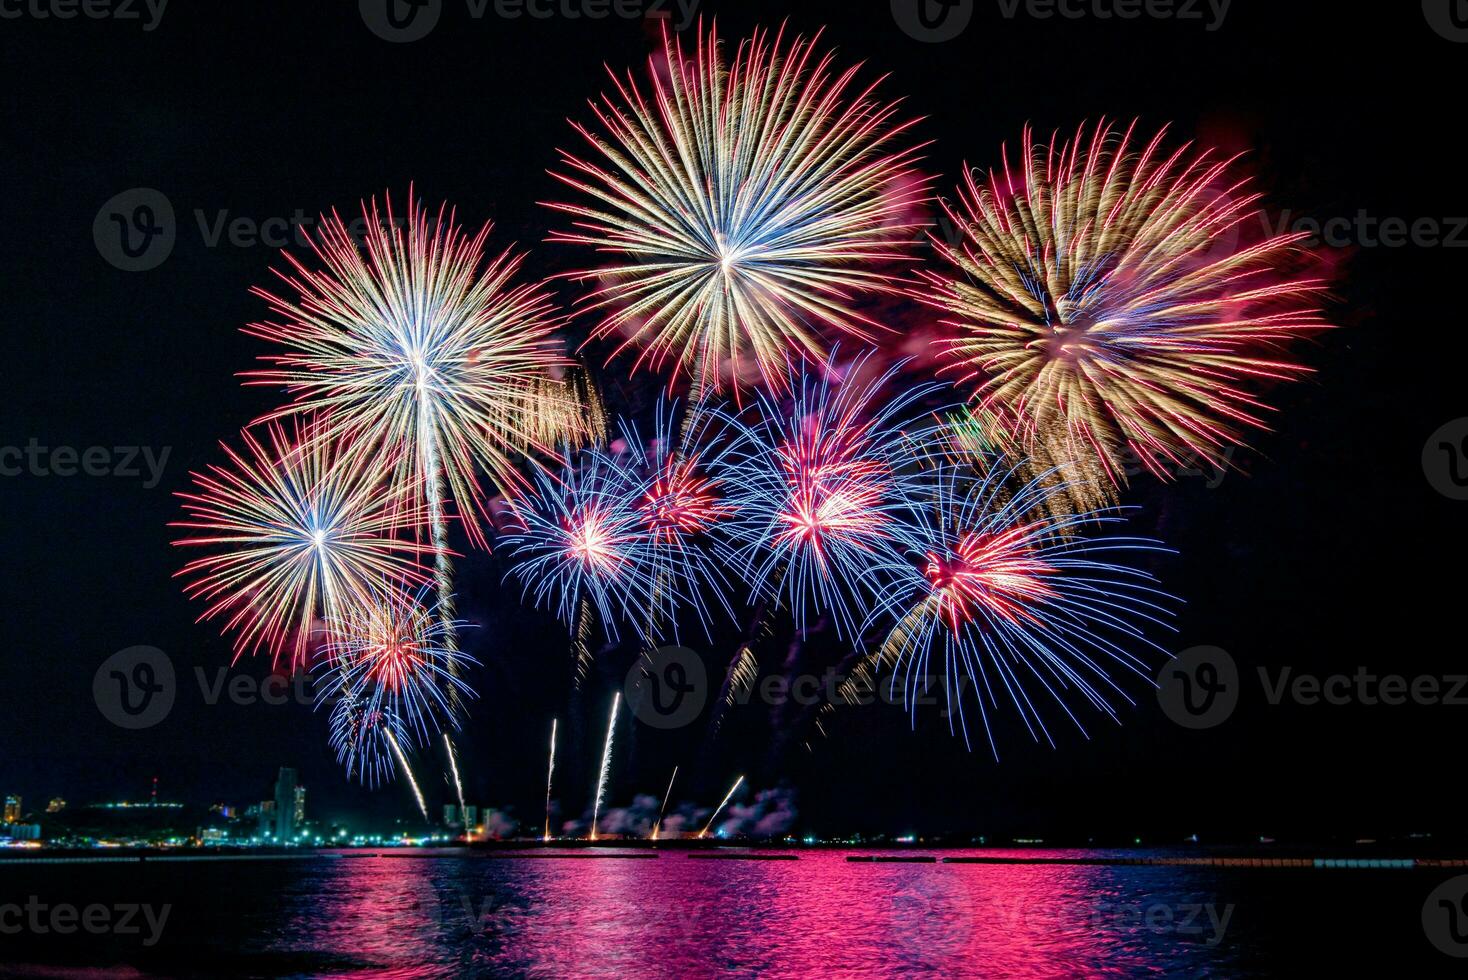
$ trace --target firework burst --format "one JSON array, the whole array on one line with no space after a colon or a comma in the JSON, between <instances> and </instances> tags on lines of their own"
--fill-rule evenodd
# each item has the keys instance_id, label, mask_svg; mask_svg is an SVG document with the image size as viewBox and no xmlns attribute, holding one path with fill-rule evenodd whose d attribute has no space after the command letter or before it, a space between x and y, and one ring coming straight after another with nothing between
<instances>
[{"instance_id":1,"label":"firework burst","mask_svg":"<svg viewBox=\"0 0 1468 980\"><path fill-rule=\"evenodd\" d=\"M616 636L616 621L641 622L652 602L646 584L650 537L638 505L640 480L599 449L573 454L563 474L538 474L536 492L519 502L521 528L505 536L512 563L511 570L537 607L551 608L575 631L584 628L584 610L588 605L596 610L610 635Z\"/></svg>"},{"instance_id":2,"label":"firework burst","mask_svg":"<svg viewBox=\"0 0 1468 980\"><path fill-rule=\"evenodd\" d=\"M514 460L523 449L538 445L540 419L527 418L527 406L543 406L554 395L569 401L575 393L545 386L550 371L566 363L552 334L556 321L548 294L538 286L513 283L523 258L507 251L486 259L489 224L471 237L457 226L454 211L441 207L435 216L410 197L405 225L395 216L390 197L381 211L375 199L362 209L367 229L362 245L337 214L324 217L311 248L321 268L312 270L288 253L289 271L280 274L294 300L257 290L281 321L252 324L247 332L286 348L286 353L263 357L270 367L246 373L247 383L283 387L296 397L271 417L310 412L326 420L326 435L350 434L360 445L382 447L396 463L395 481L435 509L434 527L442 527L445 496L451 497L471 538L483 544L484 496L475 475L480 466L502 490L524 484Z\"/></svg>"},{"instance_id":3,"label":"firework burst","mask_svg":"<svg viewBox=\"0 0 1468 980\"><path fill-rule=\"evenodd\" d=\"M334 444L310 435L304 428L270 424L264 444L246 429L242 453L222 444L230 464L193 474L194 491L178 493L188 518L171 526L188 529L188 535L173 542L176 546L209 548L211 553L188 562L177 575L185 580L185 593L209 603L200 619L223 619L225 632L233 632L236 655L265 649L276 659L289 650L292 665L304 665L315 617L337 618L372 603L383 590L420 585L427 577L417 558L425 549L400 536L406 529L421 527L425 515L390 492L373 457L357 452L333 453Z\"/></svg>"},{"instance_id":4,"label":"firework burst","mask_svg":"<svg viewBox=\"0 0 1468 980\"><path fill-rule=\"evenodd\" d=\"M714 473L728 489L734 516L720 526L733 542L735 558L756 593L779 598L788 604L802 633L820 617L830 615L839 633L859 640L858 624L873 594L869 586L902 552L911 524L908 512L932 425L915 406L940 386L916 385L883 402L897 367L880 374L863 371L869 360L861 358L842 369L830 364L819 380L805 373L793 384L793 404L785 405L762 393L752 411L720 414L727 442L714 460Z\"/></svg>"},{"instance_id":5,"label":"firework burst","mask_svg":"<svg viewBox=\"0 0 1468 980\"><path fill-rule=\"evenodd\" d=\"M1192 458L1226 466L1223 451L1239 442L1245 430L1263 428L1266 407L1251 390L1261 383L1296 378L1310 370L1281 356L1286 344L1327 327L1314 307L1325 284L1290 276L1305 256L1299 246L1306 234L1286 234L1241 244L1240 229L1258 214L1259 195L1229 174L1235 162L1207 150L1163 149L1165 129L1143 145L1134 140L1135 124L1122 133L1104 121L1068 141L1037 144L1026 129L1015 173L1006 152L1002 171L982 179L967 171L955 206L944 206L963 237L956 245L933 239L952 270L926 273L914 296L947 312L959 333L946 350L982 408L1001 414L1026 454L1041 459L1041 468L1081 460L1116 485L1125 480L1120 454L1125 449L1160 478Z\"/></svg>"},{"instance_id":6,"label":"firework burst","mask_svg":"<svg viewBox=\"0 0 1468 980\"><path fill-rule=\"evenodd\" d=\"M715 30L700 34L692 56L664 32L663 62L649 63L650 93L632 77L611 76L617 93L591 105L602 132L578 126L597 163L562 152L563 173L554 175L595 203L548 205L574 218L574 230L554 234L551 240L587 246L624 259L574 275L604 283L585 302L606 312L593 336L623 336L619 350L639 345L638 364L692 376L698 394L746 385L751 368L768 387L786 382L792 359L825 357L824 329L870 339L881 327L858 311L854 301L861 294L893 289L879 266L904 257L920 226L911 216L929 188L913 168L918 147L892 150L913 123L900 121L896 103L884 103L856 83L857 68L837 71L832 56L817 54L817 41L758 32L740 45L728 64Z\"/></svg>"},{"instance_id":7,"label":"firework burst","mask_svg":"<svg viewBox=\"0 0 1468 980\"><path fill-rule=\"evenodd\" d=\"M727 596L733 590L724 569L729 557L712 529L732 512L722 498L722 488L712 476L700 448L710 416L694 409L684 421L681 431L675 424L677 404L658 402L651 441L642 441L635 425L622 421L623 441L628 448L628 466L640 481L634 492L636 509L647 540L639 553L643 559L637 570L644 580L642 591L652 598L646 635L655 639L663 621L670 624L677 641L679 613L686 605L694 608L707 635L710 617L704 597L708 593L732 617Z\"/></svg>"},{"instance_id":8,"label":"firework burst","mask_svg":"<svg viewBox=\"0 0 1468 980\"><path fill-rule=\"evenodd\" d=\"M423 744L439 733L458 726L454 709L460 697L474 694L458 675L475 660L458 650L452 640L467 623L446 621L437 607L424 603L430 592L425 588L414 597L395 593L380 593L371 604L351 608L345 616L327 621L326 659L331 679L323 688L350 691L369 713L398 719L397 732Z\"/></svg>"},{"instance_id":9,"label":"firework burst","mask_svg":"<svg viewBox=\"0 0 1468 980\"><path fill-rule=\"evenodd\" d=\"M408 739L401 720L391 714L371 710L366 701L350 690L337 687L318 693L317 705L330 704L329 742L349 778L354 778L370 788L391 782L396 769L398 754L393 747Z\"/></svg>"},{"instance_id":10,"label":"firework burst","mask_svg":"<svg viewBox=\"0 0 1468 980\"><path fill-rule=\"evenodd\" d=\"M997 759L992 716L1004 702L1016 709L1033 738L1052 741L1040 708L1049 704L1086 731L1068 702L1079 699L1115 720L1114 700L1131 701L1109 672L1115 667L1149 680L1153 670L1138 652L1166 659L1166 650L1146 638L1145 627L1167 627L1174 599L1158 589L1151 574L1122 563L1125 556L1169 550L1148 538L1091 535L1096 529L1124 521L1117 509L1072 514L1047 506L1047 497L1067 492L1063 484L1037 477L1015 486L1014 471L995 463L978 479L959 467L943 466L931 478L928 504L917 511L917 532L900 574L883 581L874 607L906 610L885 641L841 692L844 697L873 682L877 668L892 668L891 684L904 684L911 704L934 687L946 698L950 724L968 739L968 713L976 710Z\"/></svg>"}]
</instances>

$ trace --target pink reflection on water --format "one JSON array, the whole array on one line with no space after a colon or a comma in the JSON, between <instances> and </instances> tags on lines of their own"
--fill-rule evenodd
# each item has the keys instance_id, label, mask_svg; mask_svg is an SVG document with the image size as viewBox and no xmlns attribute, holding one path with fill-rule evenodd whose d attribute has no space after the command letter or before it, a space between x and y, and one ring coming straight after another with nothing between
<instances>
[{"instance_id":1,"label":"pink reflection on water","mask_svg":"<svg viewBox=\"0 0 1468 980\"><path fill-rule=\"evenodd\" d=\"M1174 869L1070 866L852 863L843 852L801 852L798 861L711 861L669 851L656 858L490 858L483 855L345 859L328 863L317 894L301 894L293 926L278 937L277 949L342 951L394 978L445 975L444 970L549 976L696 977L731 971L769 976L886 975L902 972L1021 977L1216 970L1231 953L1216 922L1189 907L1223 903Z\"/></svg>"}]
</instances>

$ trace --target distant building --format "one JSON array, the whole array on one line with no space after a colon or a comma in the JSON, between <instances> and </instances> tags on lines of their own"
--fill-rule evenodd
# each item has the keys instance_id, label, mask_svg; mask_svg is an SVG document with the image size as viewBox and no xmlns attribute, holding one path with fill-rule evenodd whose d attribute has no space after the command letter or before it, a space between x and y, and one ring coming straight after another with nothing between
<instances>
[{"instance_id":1,"label":"distant building","mask_svg":"<svg viewBox=\"0 0 1468 980\"><path fill-rule=\"evenodd\" d=\"M6 836L15 840L38 840L41 836L41 826L37 824L31 824L16 822L4 824L3 831L0 836Z\"/></svg>"},{"instance_id":2,"label":"distant building","mask_svg":"<svg viewBox=\"0 0 1468 980\"><path fill-rule=\"evenodd\" d=\"M274 831L274 819L275 805L273 800L265 800L248 808L247 816L254 815L257 820L257 836L263 838Z\"/></svg>"},{"instance_id":3,"label":"distant building","mask_svg":"<svg viewBox=\"0 0 1468 980\"><path fill-rule=\"evenodd\" d=\"M67 803L62 797L57 797L50 800L46 808L46 812L52 814L61 812L66 809Z\"/></svg>"},{"instance_id":4,"label":"distant building","mask_svg":"<svg viewBox=\"0 0 1468 980\"><path fill-rule=\"evenodd\" d=\"M478 818L479 808L472 805L465 806L465 825L466 829L472 832L478 823Z\"/></svg>"},{"instance_id":5,"label":"distant building","mask_svg":"<svg viewBox=\"0 0 1468 980\"><path fill-rule=\"evenodd\" d=\"M462 822L460 810L458 804L443 804L443 822L445 826L450 827L460 826Z\"/></svg>"},{"instance_id":6,"label":"distant building","mask_svg":"<svg viewBox=\"0 0 1468 980\"><path fill-rule=\"evenodd\" d=\"M306 789L304 786L296 786L294 793L294 808L293 806L295 826L299 828L304 825L305 819L305 811Z\"/></svg>"},{"instance_id":7,"label":"distant building","mask_svg":"<svg viewBox=\"0 0 1468 980\"><path fill-rule=\"evenodd\" d=\"M6 824L13 824L19 821L21 814L21 797L17 795L10 795L5 798L3 814L3 822Z\"/></svg>"},{"instance_id":8,"label":"distant building","mask_svg":"<svg viewBox=\"0 0 1468 980\"><path fill-rule=\"evenodd\" d=\"M281 767L276 780L274 798L275 834L277 841L287 841L295 836L297 774L295 768Z\"/></svg>"}]
</instances>

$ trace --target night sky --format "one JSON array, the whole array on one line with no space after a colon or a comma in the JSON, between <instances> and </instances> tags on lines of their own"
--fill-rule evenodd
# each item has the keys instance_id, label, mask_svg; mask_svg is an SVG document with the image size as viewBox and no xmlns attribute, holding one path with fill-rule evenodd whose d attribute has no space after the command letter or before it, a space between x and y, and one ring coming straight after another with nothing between
<instances>
[{"instance_id":1,"label":"night sky","mask_svg":"<svg viewBox=\"0 0 1468 980\"><path fill-rule=\"evenodd\" d=\"M402 786L369 794L348 784L325 745L325 718L302 706L206 704L194 674L229 665L230 648L170 578L181 563L168 530L190 470L220 459L217 443L280 401L277 393L237 383L268 346L239 332L266 310L247 290L269 282L279 255L265 244L208 244L216 221L309 216L413 183L426 202L452 201L467 222L495 221L495 242L533 249L529 268L549 276L586 257L543 241L559 218L538 203L565 194L546 171L612 68L641 67L658 34L655 20L471 17L463 0L447 0L438 26L419 42L390 44L369 31L355 3L170 3L153 31L137 20L38 19L16 0L1 0L0 61L1 446L143 446L169 454L156 487L143 478L0 476L0 618L0 792L83 801L144 795L156 774L164 797L197 802L262 800L278 765L299 767L316 816L412 812ZM1195 733L1171 723L1139 680L1119 728L1091 716L1091 740L1056 722L1057 748L1033 744L1012 713L999 723L1001 762L979 742L971 753L932 715L913 731L895 707L842 712L826 738L754 704L738 711L714 740L703 723L674 733L625 728L610 800L661 791L675 762L689 774L680 797L714 803L735 774L794 793L805 830L1096 836L1375 836L1461 827L1458 761L1468 705L1269 705L1256 670L1447 676L1466 672L1461 624L1466 504L1437 493L1423 474L1422 447L1437 427L1467 414L1461 372L1468 349L1460 299L1468 254L1443 245L1366 246L1324 249L1337 280L1328 315L1341 327L1300 348L1317 375L1271 394L1278 421L1214 488L1194 476L1167 487L1139 477L1127 493L1137 527L1181 552L1155 568L1186 604L1168 648L1223 647L1244 673L1240 706L1224 725ZM1174 124L1173 134L1243 150L1276 218L1437 219L1446 238L1468 207L1454 131L1468 48L1433 31L1418 4L1319 7L1235 0L1217 31L1204 21L1005 18L999 2L981 2L957 39L923 44L898 28L887 2L703 2L728 39L788 19L887 80L882 92L907 98L939 189L948 194L964 162L989 166L1029 121L1045 132L1102 116ZM477 553L460 562L460 612L480 625L467 644L484 664L462 751L471 799L539 820L550 717L563 718L562 799L573 815L587 799L611 691L619 687L634 651L616 650L576 697L565 630L548 615L522 607L498 557ZM92 699L93 672L112 653L137 644L166 650L180 678L176 706L161 724L135 733L109 725ZM105 201L139 186L163 192L175 212L176 244L156 269L123 272L98 253L92 226ZM610 404L646 418L660 384L618 360L599 372ZM724 664L730 638L690 643ZM263 678L270 666L254 659L232 671ZM768 666L784 657L779 638L760 654ZM430 801L448 799L428 766ZM930 315L906 308L902 326Z\"/></svg>"}]
</instances>

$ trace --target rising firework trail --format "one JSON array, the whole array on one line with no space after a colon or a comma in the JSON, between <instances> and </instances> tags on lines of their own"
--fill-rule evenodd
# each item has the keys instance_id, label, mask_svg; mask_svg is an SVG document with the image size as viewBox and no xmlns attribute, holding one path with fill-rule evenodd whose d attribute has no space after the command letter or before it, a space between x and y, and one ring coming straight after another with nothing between
<instances>
[{"instance_id":1,"label":"rising firework trail","mask_svg":"<svg viewBox=\"0 0 1468 980\"><path fill-rule=\"evenodd\" d=\"M383 733L385 740L398 760L403 772L409 783L420 811L427 822L428 814L425 800L417 782L411 771L408 761L396 738L392 733L390 729L384 728Z\"/></svg>"},{"instance_id":2,"label":"rising firework trail","mask_svg":"<svg viewBox=\"0 0 1468 980\"><path fill-rule=\"evenodd\" d=\"M676 780L677 768L675 765L669 784L661 805L656 823L653 826L651 834L651 840L657 840L660 828L671 794L674 782Z\"/></svg>"},{"instance_id":3,"label":"rising firework trail","mask_svg":"<svg viewBox=\"0 0 1468 980\"><path fill-rule=\"evenodd\" d=\"M699 839L706 838L715 821L739 787L743 783L744 776L740 775L714 812L704 829L698 835Z\"/></svg>"},{"instance_id":4,"label":"rising firework trail","mask_svg":"<svg viewBox=\"0 0 1468 980\"><path fill-rule=\"evenodd\" d=\"M597 822L600 808L603 802L610 769L615 723L620 700L620 690L614 694L614 700L610 714L604 750L594 802L593 819L590 836L591 840L597 840Z\"/></svg>"},{"instance_id":5,"label":"rising firework trail","mask_svg":"<svg viewBox=\"0 0 1468 980\"><path fill-rule=\"evenodd\" d=\"M550 821L551 817L551 798L553 778L555 763L557 719L553 718L552 729L550 739L550 745L545 812L545 820L544 841L549 842L551 835Z\"/></svg>"},{"instance_id":6,"label":"rising firework trail","mask_svg":"<svg viewBox=\"0 0 1468 980\"><path fill-rule=\"evenodd\" d=\"M452 777L460 807L460 817L466 837L471 836L472 830L468 824L468 816L464 798L463 789L453 743L448 732L444 731L442 735L448 758Z\"/></svg>"}]
</instances>

